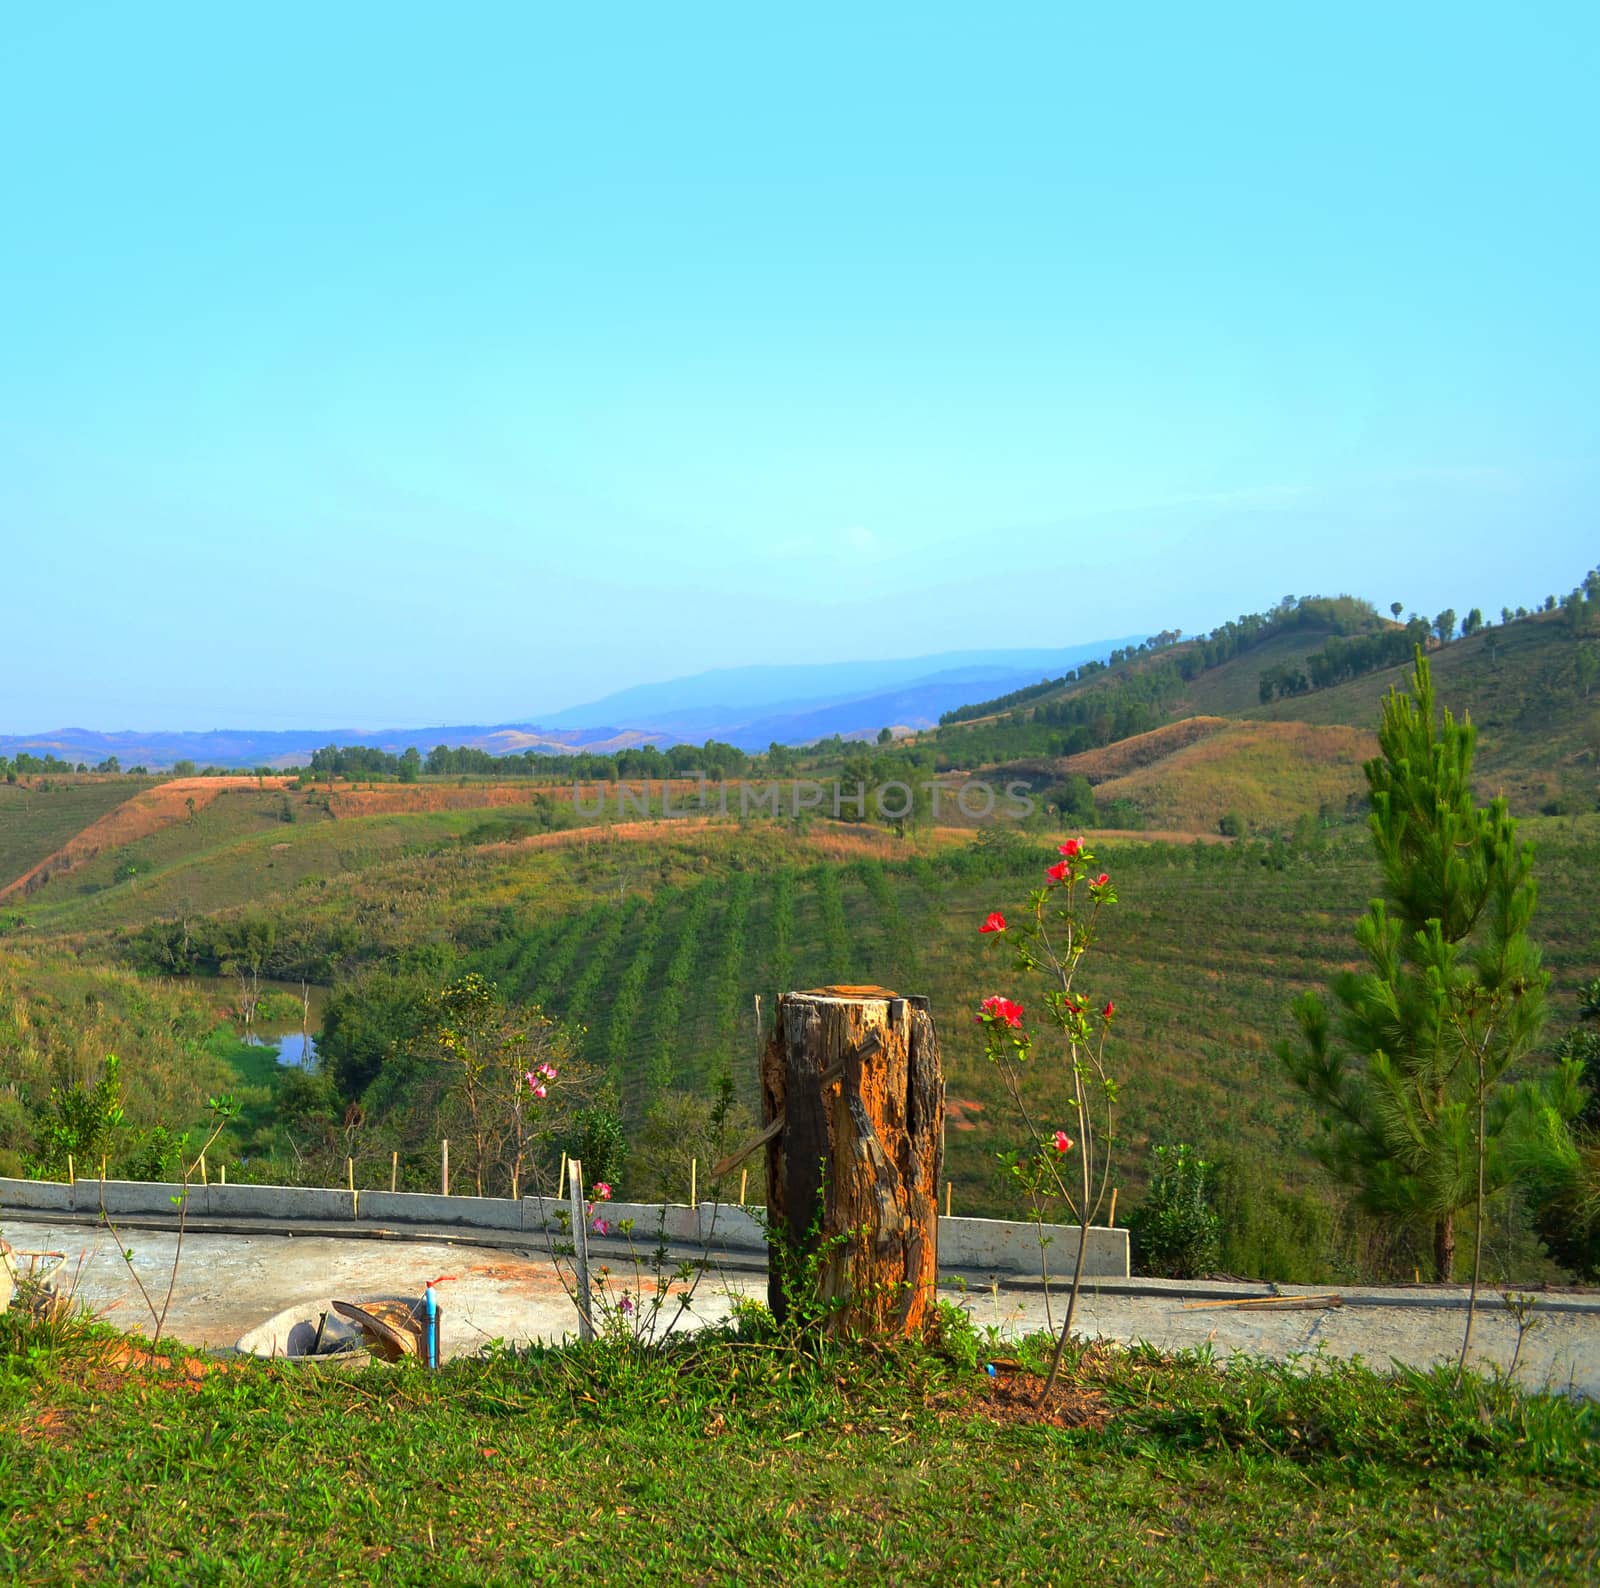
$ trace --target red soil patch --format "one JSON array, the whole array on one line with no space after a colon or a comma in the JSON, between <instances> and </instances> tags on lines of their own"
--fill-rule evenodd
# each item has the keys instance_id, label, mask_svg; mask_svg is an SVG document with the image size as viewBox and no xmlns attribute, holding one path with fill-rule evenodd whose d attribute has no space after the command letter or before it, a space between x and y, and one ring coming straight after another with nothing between
<instances>
[{"instance_id":1,"label":"red soil patch","mask_svg":"<svg viewBox=\"0 0 1600 1588\"><path fill-rule=\"evenodd\" d=\"M947 1098L945 1109L946 1122L952 1128L962 1131L972 1131L978 1129L978 1123L967 1115L983 1113L984 1105L976 1100Z\"/></svg>"},{"instance_id":2,"label":"red soil patch","mask_svg":"<svg viewBox=\"0 0 1600 1588\"><path fill-rule=\"evenodd\" d=\"M123 846L190 817L188 802L192 798L197 813L229 790L282 789L290 780L280 777L242 776L174 779L139 792L76 834L68 842L0 891L0 901L17 892L29 896L54 876L90 861L104 849Z\"/></svg>"},{"instance_id":3,"label":"red soil patch","mask_svg":"<svg viewBox=\"0 0 1600 1588\"><path fill-rule=\"evenodd\" d=\"M1043 1405L1037 1404L1044 1382L1042 1377L1026 1372L1005 1370L997 1365L997 1374L989 1382L987 1395L979 1398L974 1408L981 1415L999 1424L1045 1424L1059 1428L1104 1428L1113 1414L1102 1391L1058 1380Z\"/></svg>"}]
</instances>

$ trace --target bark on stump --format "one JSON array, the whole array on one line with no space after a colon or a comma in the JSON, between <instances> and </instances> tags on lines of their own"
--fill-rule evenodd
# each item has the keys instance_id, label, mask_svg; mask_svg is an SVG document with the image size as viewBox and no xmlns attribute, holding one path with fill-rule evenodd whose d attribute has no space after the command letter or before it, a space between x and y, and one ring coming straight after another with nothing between
<instances>
[{"instance_id":1,"label":"bark on stump","mask_svg":"<svg viewBox=\"0 0 1600 1588\"><path fill-rule=\"evenodd\" d=\"M937 1191L942 1167L944 1087L933 1021L924 997L902 997L879 987L835 986L780 996L775 1029L762 1060L764 1120L769 1127L782 1116L782 1130L767 1148L767 1207L772 1246L769 1274L769 1304L778 1319L814 1306L829 1333L904 1337L919 1333L933 1304L937 1275ZM801 1253L815 1255L814 1294L790 1295L790 1288L805 1283Z\"/></svg>"}]
</instances>

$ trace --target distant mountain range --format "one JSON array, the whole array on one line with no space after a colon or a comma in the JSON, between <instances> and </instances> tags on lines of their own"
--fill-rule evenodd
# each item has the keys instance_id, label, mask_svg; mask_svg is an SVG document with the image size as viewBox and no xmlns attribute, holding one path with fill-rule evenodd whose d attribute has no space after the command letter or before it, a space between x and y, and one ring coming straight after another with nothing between
<instances>
[{"instance_id":1,"label":"distant mountain range","mask_svg":"<svg viewBox=\"0 0 1600 1588\"><path fill-rule=\"evenodd\" d=\"M608 752L648 743L663 746L717 739L754 753L775 742L796 746L838 734L846 739L875 737L883 727L906 731L933 726L943 712L1060 674L1139 639L1120 637L1051 650L965 651L886 661L718 669L676 680L627 688L585 705L543 713L538 723L440 726L372 731L349 729L178 732L98 731L71 727L30 735L0 736L0 755L13 756L20 750L96 765L115 753L122 766L170 767L179 760L224 767L302 765L316 748L327 744L368 745L398 754L411 745L424 752L439 744L480 748L494 754Z\"/></svg>"}]
</instances>

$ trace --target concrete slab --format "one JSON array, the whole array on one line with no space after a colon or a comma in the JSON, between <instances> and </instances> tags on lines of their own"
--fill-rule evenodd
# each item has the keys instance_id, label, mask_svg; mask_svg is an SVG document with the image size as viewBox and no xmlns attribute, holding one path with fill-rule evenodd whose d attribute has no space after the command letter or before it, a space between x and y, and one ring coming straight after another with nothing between
<instances>
[{"instance_id":1,"label":"concrete slab","mask_svg":"<svg viewBox=\"0 0 1600 1588\"><path fill-rule=\"evenodd\" d=\"M495 1340L521 1344L576 1337L577 1314L561 1275L547 1257L457 1243L418 1241L383 1242L333 1237L189 1233L184 1242L167 1332L192 1345L231 1350L242 1336L290 1309L336 1296L344 1300L421 1293L426 1279L436 1280L442 1318L441 1341L444 1358L475 1352ZM154 1323L110 1234L80 1224L17 1221L7 1232L12 1244L68 1251L64 1273L76 1273L74 1297L97 1316L123 1329L150 1334ZM125 1237L138 1275L159 1306L171 1275L175 1238L173 1231L143 1229ZM765 1295L765 1276L751 1273L727 1278L706 1276L683 1327L695 1327L728 1316L734 1294ZM625 1277L614 1253L606 1257L621 1285ZM642 1282L653 1290L653 1275Z\"/></svg>"},{"instance_id":2,"label":"concrete slab","mask_svg":"<svg viewBox=\"0 0 1600 1588\"><path fill-rule=\"evenodd\" d=\"M186 1239L168 1328L187 1343L230 1349L243 1333L297 1303L421 1292L423 1280L439 1277L446 1356L478 1349L490 1340L559 1340L576 1332L576 1313L555 1266L544 1253L488 1248L463 1241L379 1240L194 1231ZM1453 1361L1462 1336L1464 1292L1446 1289L1341 1289L1341 1308L1286 1312L1193 1307L1196 1299L1247 1299L1268 1294L1264 1286L1193 1284L1133 1279L1089 1282L1080 1301L1077 1333L1128 1343L1144 1341L1164 1350L1207 1348L1222 1356L1240 1352L1287 1360L1324 1351L1338 1357L1358 1356L1377 1368ZM152 1323L110 1234L76 1222L12 1215L4 1232L13 1246L68 1251L67 1275L79 1265L76 1297L115 1325L148 1333ZM1600 1397L1600 1295L1561 1292L1535 1302L1536 1328L1523 1339L1518 1382ZM1048 1308L1039 1282L970 1279L941 1292L1001 1338L1060 1323L1064 1289L1053 1285ZM765 1272L749 1267L706 1275L687 1323L691 1327L726 1316L736 1295L765 1296ZM1481 1304L1474 1336L1477 1366L1507 1370L1516 1350L1516 1320L1493 1292ZM141 1229L124 1235L135 1265L152 1295L165 1294L175 1237L171 1229ZM628 1273L613 1241L604 1257L620 1283Z\"/></svg>"}]
</instances>

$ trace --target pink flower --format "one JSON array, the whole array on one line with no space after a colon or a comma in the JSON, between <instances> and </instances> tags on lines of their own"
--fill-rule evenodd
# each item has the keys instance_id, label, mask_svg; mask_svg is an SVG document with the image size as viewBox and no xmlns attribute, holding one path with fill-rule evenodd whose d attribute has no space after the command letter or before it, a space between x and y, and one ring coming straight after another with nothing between
<instances>
[{"instance_id":1,"label":"pink flower","mask_svg":"<svg viewBox=\"0 0 1600 1588\"><path fill-rule=\"evenodd\" d=\"M1002 914L997 911L989 914L979 929L981 934L1001 932L1006 931L1006 923Z\"/></svg>"},{"instance_id":2,"label":"pink flower","mask_svg":"<svg viewBox=\"0 0 1600 1588\"><path fill-rule=\"evenodd\" d=\"M624 1316L630 1316L635 1308L631 1296L625 1295L620 1298L618 1305L619 1312Z\"/></svg>"},{"instance_id":3,"label":"pink flower","mask_svg":"<svg viewBox=\"0 0 1600 1588\"><path fill-rule=\"evenodd\" d=\"M598 1182L594 1185L592 1194L599 1200L610 1200L612 1196L612 1188L610 1184L605 1182Z\"/></svg>"},{"instance_id":4,"label":"pink flower","mask_svg":"<svg viewBox=\"0 0 1600 1588\"><path fill-rule=\"evenodd\" d=\"M1070 859L1078 857L1083 848L1081 839L1075 838L1068 840L1059 847L1059 853Z\"/></svg>"},{"instance_id":5,"label":"pink flower","mask_svg":"<svg viewBox=\"0 0 1600 1588\"><path fill-rule=\"evenodd\" d=\"M993 1022L1004 1022L1009 1028L1020 1028L1024 1011L1021 1005L999 995L983 1000L981 1020L985 1018Z\"/></svg>"},{"instance_id":6,"label":"pink flower","mask_svg":"<svg viewBox=\"0 0 1600 1588\"><path fill-rule=\"evenodd\" d=\"M537 1076L535 1072L530 1071L525 1074L525 1079L530 1090L535 1097L542 1099L547 1096L547 1089L543 1082Z\"/></svg>"},{"instance_id":7,"label":"pink flower","mask_svg":"<svg viewBox=\"0 0 1600 1588\"><path fill-rule=\"evenodd\" d=\"M603 1236L609 1235L610 1230L609 1222L603 1218L596 1217L593 1221L592 1226L594 1233Z\"/></svg>"},{"instance_id":8,"label":"pink flower","mask_svg":"<svg viewBox=\"0 0 1600 1588\"><path fill-rule=\"evenodd\" d=\"M1071 1150L1073 1142L1064 1130L1057 1130L1054 1135L1054 1146L1056 1151L1063 1154Z\"/></svg>"},{"instance_id":9,"label":"pink flower","mask_svg":"<svg viewBox=\"0 0 1600 1588\"><path fill-rule=\"evenodd\" d=\"M1071 872L1070 862L1064 860L1047 868L1047 875L1052 881L1061 882L1066 881Z\"/></svg>"}]
</instances>

